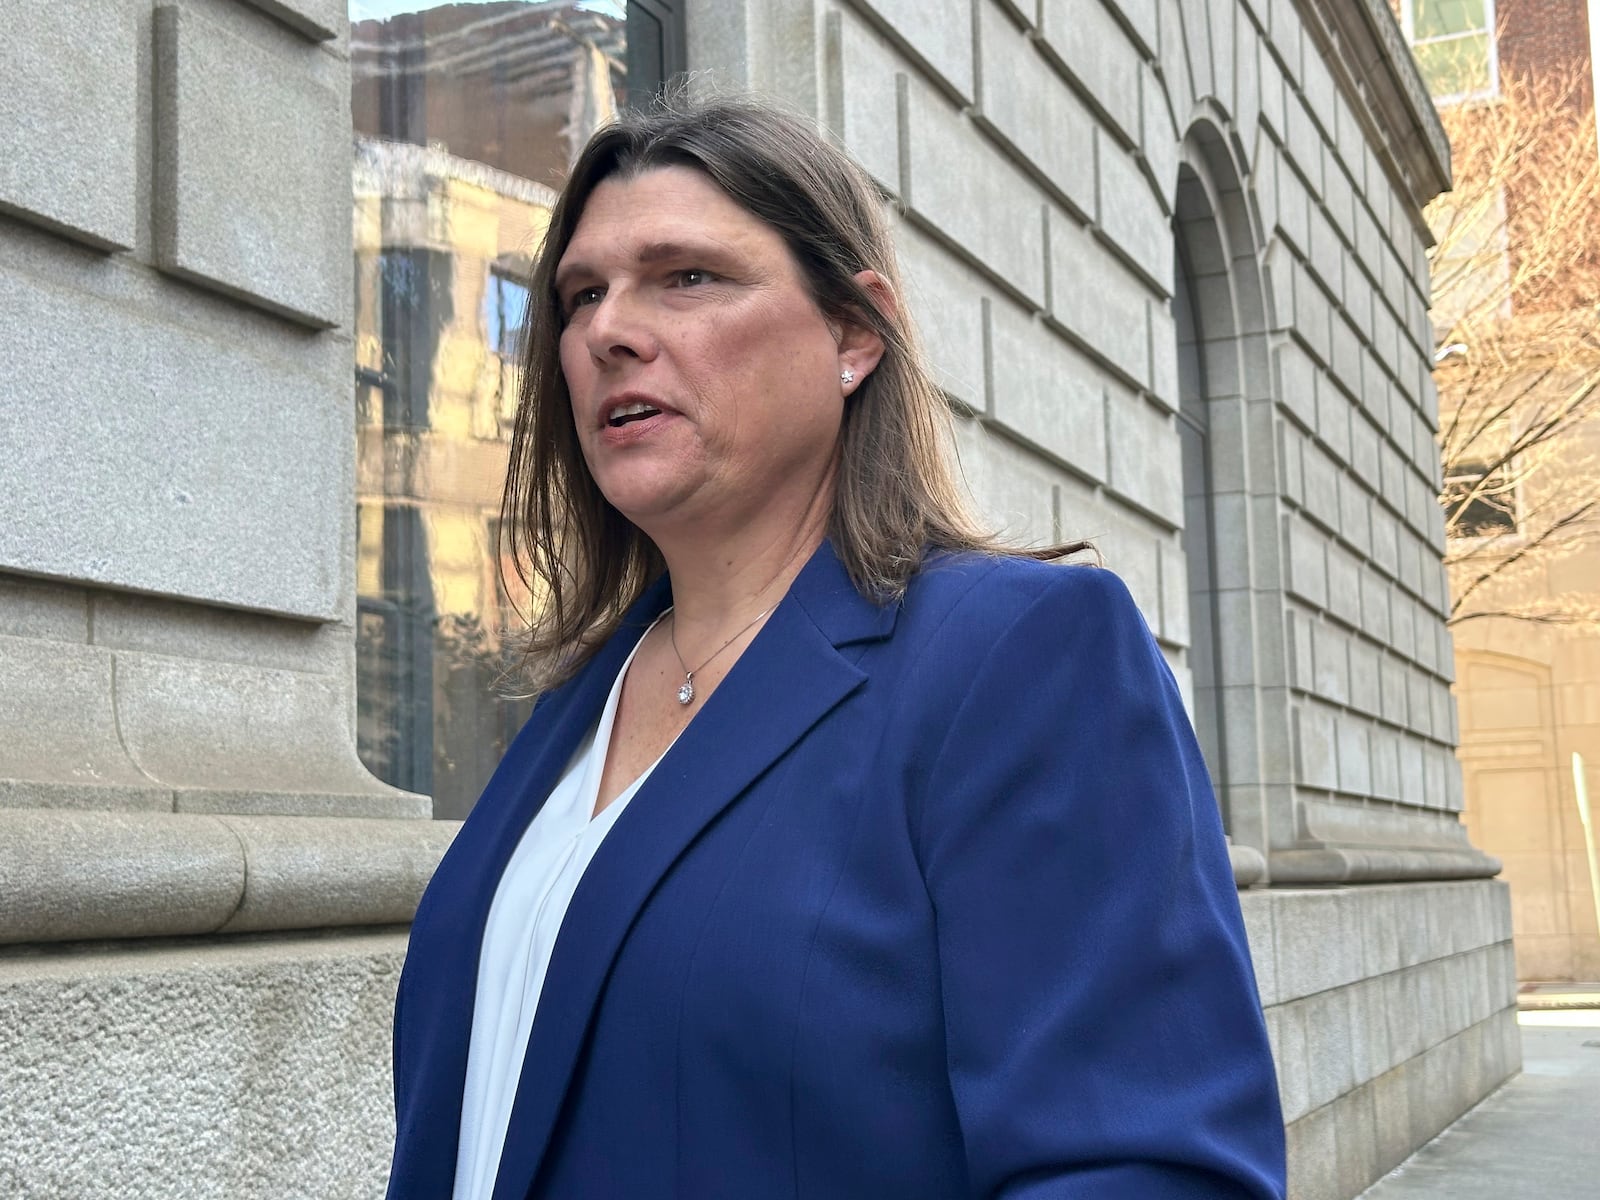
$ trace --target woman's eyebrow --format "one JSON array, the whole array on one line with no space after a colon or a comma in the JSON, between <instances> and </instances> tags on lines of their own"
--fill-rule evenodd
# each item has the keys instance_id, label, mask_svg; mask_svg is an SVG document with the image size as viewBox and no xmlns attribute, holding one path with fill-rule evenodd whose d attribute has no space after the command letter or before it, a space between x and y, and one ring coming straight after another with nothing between
<instances>
[{"instance_id":1,"label":"woman's eyebrow","mask_svg":"<svg viewBox=\"0 0 1600 1200\"><path fill-rule=\"evenodd\" d=\"M593 267L580 260L575 261L564 261L559 264L552 283L557 294L565 292L575 279L582 278L592 278L595 273Z\"/></svg>"},{"instance_id":2,"label":"woman's eyebrow","mask_svg":"<svg viewBox=\"0 0 1600 1200\"><path fill-rule=\"evenodd\" d=\"M725 254L725 249L716 243L706 242L692 244L680 242L662 241L644 244L638 252L638 261L643 264L654 265L664 261L687 259L721 259Z\"/></svg>"},{"instance_id":3,"label":"woman's eyebrow","mask_svg":"<svg viewBox=\"0 0 1600 1200\"><path fill-rule=\"evenodd\" d=\"M642 245L635 251L635 260L641 265L649 266L672 261L698 261L714 265L726 262L730 252L728 248L716 242L653 241ZM557 292L564 291L575 279L596 277L598 270L585 261L580 259L562 263L556 271L554 283Z\"/></svg>"}]
</instances>

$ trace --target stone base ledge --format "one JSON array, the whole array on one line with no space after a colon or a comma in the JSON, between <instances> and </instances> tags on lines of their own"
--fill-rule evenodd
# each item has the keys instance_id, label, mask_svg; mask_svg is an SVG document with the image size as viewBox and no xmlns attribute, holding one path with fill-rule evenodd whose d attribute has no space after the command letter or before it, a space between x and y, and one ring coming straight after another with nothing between
<instances>
[{"instance_id":1,"label":"stone base ledge","mask_svg":"<svg viewBox=\"0 0 1600 1200\"><path fill-rule=\"evenodd\" d=\"M1253 888L1239 893L1240 906L1251 948L1262 1002L1267 1008L1325 992L1345 990L1363 980L1389 976L1493 946L1501 947L1491 982L1502 1007L1512 1004L1516 984L1509 951L1512 928L1508 888L1498 880L1456 880L1330 886ZM1395 1001L1398 1017L1444 1021L1446 1008L1460 997L1439 1001L1437 989L1432 1000ZM1445 986L1436 971L1433 985Z\"/></svg>"},{"instance_id":2,"label":"stone base ledge","mask_svg":"<svg viewBox=\"0 0 1600 1200\"><path fill-rule=\"evenodd\" d=\"M1247 888L1263 882L1267 875L1267 860L1261 852L1253 847L1237 845L1230 841L1228 845L1229 856L1235 883L1238 888Z\"/></svg>"},{"instance_id":3,"label":"stone base ledge","mask_svg":"<svg viewBox=\"0 0 1600 1200\"><path fill-rule=\"evenodd\" d=\"M1337 847L1327 846L1273 851L1268 858L1272 883L1286 885L1393 882L1490 878L1501 873L1500 860L1468 847L1457 849L1435 848Z\"/></svg>"},{"instance_id":4,"label":"stone base ledge","mask_svg":"<svg viewBox=\"0 0 1600 1200\"><path fill-rule=\"evenodd\" d=\"M0 809L0 944L31 943L406 924L460 823L413 819L138 812L102 812L55 809Z\"/></svg>"},{"instance_id":5,"label":"stone base ledge","mask_svg":"<svg viewBox=\"0 0 1600 1200\"><path fill-rule=\"evenodd\" d=\"M1468 1027L1287 1125L1290 1195L1308 1200L1346 1200L1360 1195L1521 1069L1521 1053L1514 1009L1508 1007Z\"/></svg>"},{"instance_id":6,"label":"stone base ledge","mask_svg":"<svg viewBox=\"0 0 1600 1200\"><path fill-rule=\"evenodd\" d=\"M0 1195L7 1200L224 1200L371 1200L384 1194L394 1134L390 1069L392 1005L406 945L406 931L391 927L312 934L263 935L0 951Z\"/></svg>"}]
</instances>

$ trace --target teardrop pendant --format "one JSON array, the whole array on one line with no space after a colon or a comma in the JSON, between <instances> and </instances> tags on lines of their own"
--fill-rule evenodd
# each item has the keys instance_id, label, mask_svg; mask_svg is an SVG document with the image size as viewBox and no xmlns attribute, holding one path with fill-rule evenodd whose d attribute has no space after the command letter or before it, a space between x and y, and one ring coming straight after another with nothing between
<instances>
[{"instance_id":1,"label":"teardrop pendant","mask_svg":"<svg viewBox=\"0 0 1600 1200\"><path fill-rule=\"evenodd\" d=\"M677 698L680 705L688 705L693 701L695 693L692 682L692 677L686 675L685 682L681 685L677 691Z\"/></svg>"}]
</instances>

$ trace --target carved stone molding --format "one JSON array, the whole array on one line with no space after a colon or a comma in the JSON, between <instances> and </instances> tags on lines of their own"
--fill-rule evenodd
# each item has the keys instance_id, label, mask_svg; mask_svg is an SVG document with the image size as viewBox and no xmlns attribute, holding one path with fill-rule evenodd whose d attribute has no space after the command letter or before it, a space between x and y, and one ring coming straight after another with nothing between
<instances>
[{"instance_id":1,"label":"carved stone molding","mask_svg":"<svg viewBox=\"0 0 1600 1200\"><path fill-rule=\"evenodd\" d=\"M1432 810L1359 808L1309 799L1299 809L1300 835L1295 845L1270 852L1268 860L1273 885L1356 883L1489 878L1501 872L1501 862L1471 846L1465 829L1453 813Z\"/></svg>"},{"instance_id":2,"label":"carved stone molding","mask_svg":"<svg viewBox=\"0 0 1600 1200\"><path fill-rule=\"evenodd\" d=\"M1386 0L1296 0L1318 50L1354 104L1368 141L1419 209L1452 185L1450 148L1447 137L1400 28Z\"/></svg>"},{"instance_id":3,"label":"carved stone molding","mask_svg":"<svg viewBox=\"0 0 1600 1200\"><path fill-rule=\"evenodd\" d=\"M405 924L410 921L422 892L459 825L429 820L14 809L0 811L0 944L34 943Z\"/></svg>"},{"instance_id":4,"label":"carved stone molding","mask_svg":"<svg viewBox=\"0 0 1600 1200\"><path fill-rule=\"evenodd\" d=\"M1473 849L1451 850L1432 848L1324 847L1312 849L1297 849L1273 852L1270 856L1270 869L1274 885L1390 882L1489 878L1498 874L1502 868L1499 860Z\"/></svg>"},{"instance_id":5,"label":"carved stone molding","mask_svg":"<svg viewBox=\"0 0 1600 1200\"><path fill-rule=\"evenodd\" d=\"M1267 875L1267 861L1261 852L1253 847L1234 844L1230 841L1228 850L1235 883L1238 888L1248 888L1264 881Z\"/></svg>"}]
</instances>

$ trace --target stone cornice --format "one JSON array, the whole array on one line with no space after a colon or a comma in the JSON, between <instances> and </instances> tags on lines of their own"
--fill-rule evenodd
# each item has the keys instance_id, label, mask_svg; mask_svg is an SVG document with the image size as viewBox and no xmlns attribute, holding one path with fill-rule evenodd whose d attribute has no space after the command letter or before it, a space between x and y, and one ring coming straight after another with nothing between
<instances>
[{"instance_id":1,"label":"stone cornice","mask_svg":"<svg viewBox=\"0 0 1600 1200\"><path fill-rule=\"evenodd\" d=\"M1450 142L1387 0L1295 0L1318 51L1340 81L1381 161L1418 210L1451 186Z\"/></svg>"}]
</instances>

